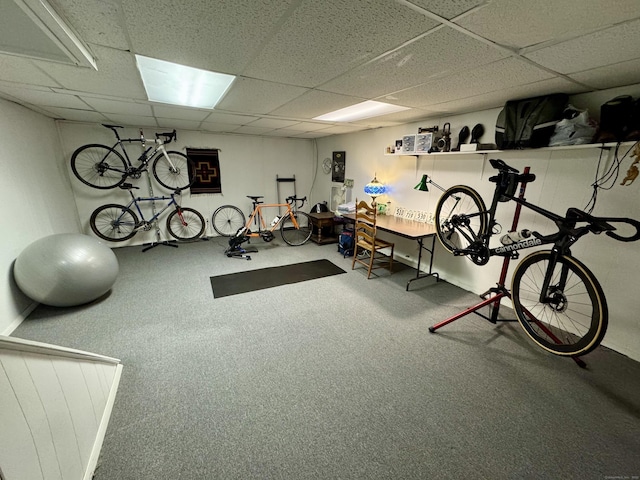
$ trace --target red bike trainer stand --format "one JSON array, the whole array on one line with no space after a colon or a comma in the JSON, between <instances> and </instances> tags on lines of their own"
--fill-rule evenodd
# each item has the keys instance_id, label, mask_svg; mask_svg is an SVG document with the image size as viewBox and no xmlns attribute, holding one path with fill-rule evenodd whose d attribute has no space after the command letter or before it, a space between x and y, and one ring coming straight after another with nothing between
<instances>
[{"instance_id":1,"label":"red bike trainer stand","mask_svg":"<svg viewBox=\"0 0 640 480\"><path fill-rule=\"evenodd\" d=\"M428 328L430 333L435 333L435 331L471 313L475 314L494 324L500 321L511 322L518 321L514 319L498 319L500 304L502 297L512 298L509 291L505 286L511 256L504 256L502 268L499 280L496 287L491 288L481 295L485 300L471 307ZM517 203L512 224L510 231L516 231L519 220L522 205ZM524 200L524 195L526 187L526 183L521 183L519 195L519 199ZM570 357L582 368L586 368L586 363L578 357ZM490 316L487 316L477 311L486 306L490 306ZM557 344L561 341L555 337L552 332L541 326L545 331ZM523 174L528 174L530 171L530 167L525 167Z\"/></svg>"}]
</instances>

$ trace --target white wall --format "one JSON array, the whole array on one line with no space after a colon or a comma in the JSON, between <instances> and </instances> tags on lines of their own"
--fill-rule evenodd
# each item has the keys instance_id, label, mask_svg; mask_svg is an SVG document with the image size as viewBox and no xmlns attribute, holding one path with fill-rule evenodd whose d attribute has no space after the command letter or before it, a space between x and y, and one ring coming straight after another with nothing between
<instances>
[{"instance_id":1,"label":"white wall","mask_svg":"<svg viewBox=\"0 0 640 480\"><path fill-rule=\"evenodd\" d=\"M177 131L178 141L167 145L166 149L185 153L187 148L220 148L220 166L222 182L222 194L192 194L186 190L181 196L181 205L199 210L208 222L206 235L217 235L210 225L212 215L215 209L224 204L234 204L246 212L250 211L251 202L246 195L263 195L266 202L278 202L276 177L296 177L296 191L298 196L309 196L314 178L315 168L313 160L314 142L308 139L293 139L211 134L205 132ZM67 169L76 201L83 232L93 236L89 223L91 213L98 207L107 203L128 204L130 198L129 193L120 189L99 190L86 186L74 176L67 160ZM112 131L96 124L90 125L60 122L60 128L64 158L70 159L75 149L87 143L97 143L112 146L114 142ZM156 241L155 231L139 231L130 241L114 243L113 247L142 244ZM134 191L137 197L149 194L146 174L142 179L128 181L141 188ZM134 164L141 152L140 144L132 144L126 148ZM138 128L119 129L121 138L139 138ZM169 210L160 219L162 240L173 240L166 232L165 223ZM152 179L153 192L157 195L169 195L169 191L165 190ZM293 185L281 183L281 201ZM156 130L146 127L144 131L146 138L153 139ZM150 213L148 209L144 211L146 217ZM310 208L308 203L303 210Z\"/></svg>"},{"instance_id":2,"label":"white wall","mask_svg":"<svg viewBox=\"0 0 640 480\"><path fill-rule=\"evenodd\" d=\"M3 273L0 280L0 333L10 333L36 304L21 293L13 281L12 264L23 249L37 239L56 233L75 233L80 231L79 221L66 171L65 159L62 154L57 129L54 121L20 106L0 99L0 197L3 209L2 234L0 238L0 268Z\"/></svg>"},{"instance_id":3,"label":"white wall","mask_svg":"<svg viewBox=\"0 0 640 480\"><path fill-rule=\"evenodd\" d=\"M331 157L333 151L346 151L346 177L356 180L351 196L369 200L362 190L374 175L390 188L390 194L378 197L377 202L391 202L392 211L396 205L432 213L442 192L433 187L427 194L413 189L425 172L444 189L459 184L473 185L489 205L494 185L487 180L495 172L488 163L488 158L500 158L521 171L528 165L537 177L536 182L527 185L526 200L563 215L568 207L585 208L593 191L591 186L596 176L601 150L597 148L559 151L540 150L514 151L484 156L476 154L454 155L384 156L385 148L404 135L417 133L418 128L451 123L453 146L457 145L458 134L463 125L471 128L478 123L483 124L486 131L480 142L494 143L494 127L500 108L458 116L427 119L418 123L318 139L318 158ZM572 249L574 255L590 268L601 283L607 297L610 313L609 328L603 344L640 361L640 320L637 315L640 305L635 289L634 275L640 268L640 244L618 242L606 236L589 235L580 240ZM503 258L492 258L487 266L476 266L467 259L452 256L437 244L433 268L446 280L480 295L495 285L500 275ZM594 215L605 216L640 218L640 182L629 186L619 185L633 159L627 156L620 166L620 175L612 189L599 192ZM625 93L640 97L640 85L629 88L578 96L571 99L576 108L587 108L597 119L601 104L617 95ZM399 260L412 265L417 263L418 249L417 243L393 235ZM553 232L553 224L524 208L518 226L548 233ZM505 232L510 230L515 204L499 204L497 219ZM330 191L331 177L320 172L318 190ZM605 153L600 173L612 160ZM517 264L511 262L510 274ZM620 157L627 151L629 147L621 150ZM510 286L511 278L509 274L506 284Z\"/></svg>"}]
</instances>

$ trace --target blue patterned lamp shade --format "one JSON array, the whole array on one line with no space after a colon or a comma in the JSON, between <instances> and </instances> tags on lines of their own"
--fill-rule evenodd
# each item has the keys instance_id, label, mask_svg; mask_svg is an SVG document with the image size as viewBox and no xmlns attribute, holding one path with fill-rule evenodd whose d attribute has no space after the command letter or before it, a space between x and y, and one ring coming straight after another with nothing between
<instances>
[{"instance_id":1,"label":"blue patterned lamp shade","mask_svg":"<svg viewBox=\"0 0 640 480\"><path fill-rule=\"evenodd\" d=\"M385 193L386 189L385 185L379 182L374 174L374 179L364 187L364 192L370 196L375 200L376 197L381 195Z\"/></svg>"}]
</instances>

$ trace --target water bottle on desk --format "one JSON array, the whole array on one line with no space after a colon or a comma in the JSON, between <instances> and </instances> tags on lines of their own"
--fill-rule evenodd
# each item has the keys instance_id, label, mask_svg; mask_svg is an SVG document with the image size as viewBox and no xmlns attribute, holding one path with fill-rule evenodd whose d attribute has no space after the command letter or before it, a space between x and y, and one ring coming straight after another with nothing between
<instances>
[{"instance_id":1,"label":"water bottle on desk","mask_svg":"<svg viewBox=\"0 0 640 480\"><path fill-rule=\"evenodd\" d=\"M513 232L509 232L500 238L500 242L504 245L510 245L526 239L531 236L531 231L527 229L522 229L524 230Z\"/></svg>"}]
</instances>

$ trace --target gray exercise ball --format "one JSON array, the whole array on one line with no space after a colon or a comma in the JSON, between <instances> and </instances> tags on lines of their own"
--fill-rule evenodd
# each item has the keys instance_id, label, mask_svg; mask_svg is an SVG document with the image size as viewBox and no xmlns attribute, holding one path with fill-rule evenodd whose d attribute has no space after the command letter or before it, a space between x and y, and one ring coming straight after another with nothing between
<instances>
[{"instance_id":1,"label":"gray exercise ball","mask_svg":"<svg viewBox=\"0 0 640 480\"><path fill-rule=\"evenodd\" d=\"M95 238L80 234L56 234L36 240L21 252L15 261L13 272L16 283L22 292L30 298L43 304L60 307L80 305L93 301L109 291L115 282L119 269L117 258L110 248Z\"/></svg>"}]
</instances>

